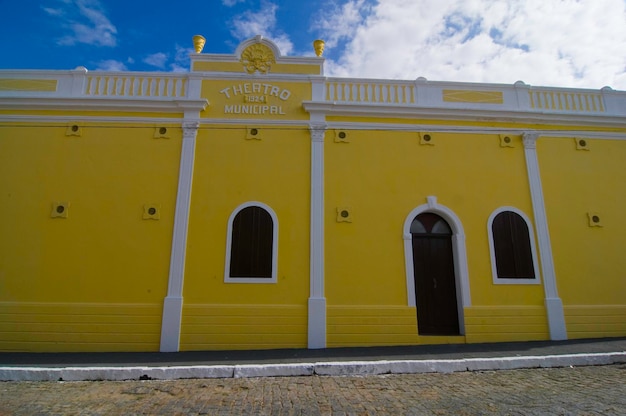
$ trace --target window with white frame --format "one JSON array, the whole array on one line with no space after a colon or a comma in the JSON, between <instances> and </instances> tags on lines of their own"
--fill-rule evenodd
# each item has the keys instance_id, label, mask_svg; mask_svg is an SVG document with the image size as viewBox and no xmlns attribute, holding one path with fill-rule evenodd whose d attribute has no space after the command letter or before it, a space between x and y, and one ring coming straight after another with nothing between
<instances>
[{"instance_id":1,"label":"window with white frame","mask_svg":"<svg viewBox=\"0 0 626 416\"><path fill-rule=\"evenodd\" d=\"M258 202L248 202L236 208L230 216L228 226L225 277L225 282L252 283L276 283L276 272L278 225L274 211L266 205Z\"/></svg>"},{"instance_id":2,"label":"window with white frame","mask_svg":"<svg viewBox=\"0 0 626 416\"><path fill-rule=\"evenodd\" d=\"M493 212L488 221L488 229L493 280L497 284L539 284L539 275L533 231L529 220L523 212L513 207L503 207Z\"/></svg>"}]
</instances>

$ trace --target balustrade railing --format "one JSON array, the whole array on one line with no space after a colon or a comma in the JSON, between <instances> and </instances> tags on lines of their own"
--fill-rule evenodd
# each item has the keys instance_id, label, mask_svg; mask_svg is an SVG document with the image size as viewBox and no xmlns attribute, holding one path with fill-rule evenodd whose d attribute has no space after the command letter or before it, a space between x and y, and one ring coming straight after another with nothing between
<instances>
[{"instance_id":1,"label":"balustrade railing","mask_svg":"<svg viewBox=\"0 0 626 416\"><path fill-rule=\"evenodd\" d=\"M361 82L355 81L341 81L329 80L326 85L326 100L334 102L369 103L374 104L415 104L415 90L413 84L406 82L373 82L365 81Z\"/></svg>"},{"instance_id":2,"label":"balustrade railing","mask_svg":"<svg viewBox=\"0 0 626 416\"><path fill-rule=\"evenodd\" d=\"M183 77L179 76L175 77L157 76L129 75L127 76L117 75L86 75L85 95L90 96L124 97L159 98L177 98L185 96L187 87L187 80Z\"/></svg>"},{"instance_id":3,"label":"balustrade railing","mask_svg":"<svg viewBox=\"0 0 626 416\"><path fill-rule=\"evenodd\" d=\"M566 91L560 91L555 89L541 88L530 88L529 93L530 105L532 109L538 109L550 111L571 112L605 112L605 107L601 93Z\"/></svg>"},{"instance_id":4,"label":"balustrade railing","mask_svg":"<svg viewBox=\"0 0 626 416\"><path fill-rule=\"evenodd\" d=\"M316 102L352 105L367 105L385 107L405 107L467 109L552 113L626 116L626 92L604 88L600 90L535 87L519 82L512 85L428 81L422 78L414 81L335 78L323 78L318 81L320 95L315 95ZM0 97L81 97L153 100L184 99L201 99L201 77L190 78L189 74L168 73L88 71L82 67L71 71L36 71L0 70Z\"/></svg>"},{"instance_id":5,"label":"balustrade railing","mask_svg":"<svg viewBox=\"0 0 626 416\"><path fill-rule=\"evenodd\" d=\"M325 89L325 101L335 103L352 104L400 105L434 107L487 108L496 110L500 108L508 110L552 112L559 113L607 113L607 108L602 91L581 90L558 88L532 87L525 84L503 85L470 84L420 81L416 82L327 78ZM486 102L477 99L473 102L471 98L449 101L444 98L444 92L452 88L456 92L461 92L469 97L472 93L501 94L500 102Z\"/></svg>"}]
</instances>

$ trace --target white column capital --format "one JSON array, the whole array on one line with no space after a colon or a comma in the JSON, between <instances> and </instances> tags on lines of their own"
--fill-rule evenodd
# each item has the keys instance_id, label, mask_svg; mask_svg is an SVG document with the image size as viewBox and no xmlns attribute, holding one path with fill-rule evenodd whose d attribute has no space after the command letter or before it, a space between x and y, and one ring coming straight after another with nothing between
<instances>
[{"instance_id":1,"label":"white column capital","mask_svg":"<svg viewBox=\"0 0 626 416\"><path fill-rule=\"evenodd\" d=\"M182 126L183 130L183 136L186 137L192 136L195 137L200 123L196 121L185 121L187 122L183 122Z\"/></svg>"},{"instance_id":2,"label":"white column capital","mask_svg":"<svg viewBox=\"0 0 626 416\"><path fill-rule=\"evenodd\" d=\"M523 139L523 144L525 149L536 149L536 142L539 137L539 133L534 131L532 132L524 132L522 137Z\"/></svg>"},{"instance_id":3,"label":"white column capital","mask_svg":"<svg viewBox=\"0 0 626 416\"><path fill-rule=\"evenodd\" d=\"M310 127L311 140L314 142L323 142L327 126L326 124L311 124Z\"/></svg>"}]
</instances>

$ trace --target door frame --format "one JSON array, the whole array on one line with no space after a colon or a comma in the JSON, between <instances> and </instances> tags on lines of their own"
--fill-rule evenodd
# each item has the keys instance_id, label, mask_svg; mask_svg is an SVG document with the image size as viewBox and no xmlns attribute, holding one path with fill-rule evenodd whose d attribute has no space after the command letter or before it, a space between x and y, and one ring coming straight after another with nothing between
<instances>
[{"instance_id":1,"label":"door frame","mask_svg":"<svg viewBox=\"0 0 626 416\"><path fill-rule=\"evenodd\" d=\"M416 308L414 273L412 241L412 235L410 232L410 226L415 217L424 212L431 212L440 216L446 220L452 230L452 244L456 291L458 316L459 320L459 331L461 335L465 335L464 312L464 308L471 306L468 270L464 230L461 222L454 212L445 206L438 204L436 196L427 196L427 203L419 206L415 208L409 213L404 222L403 233L408 306Z\"/></svg>"}]
</instances>

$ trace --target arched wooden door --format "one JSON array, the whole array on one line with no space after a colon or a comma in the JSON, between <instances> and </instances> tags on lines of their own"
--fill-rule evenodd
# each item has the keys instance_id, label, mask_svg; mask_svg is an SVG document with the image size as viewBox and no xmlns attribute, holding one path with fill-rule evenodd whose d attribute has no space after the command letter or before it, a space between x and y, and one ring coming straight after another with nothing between
<instances>
[{"instance_id":1,"label":"arched wooden door","mask_svg":"<svg viewBox=\"0 0 626 416\"><path fill-rule=\"evenodd\" d=\"M413 259L418 326L418 334L423 335L459 335L459 323L452 243L452 232L450 227L444 219L433 213L422 213L413 220L410 229L412 237Z\"/></svg>"}]
</instances>

